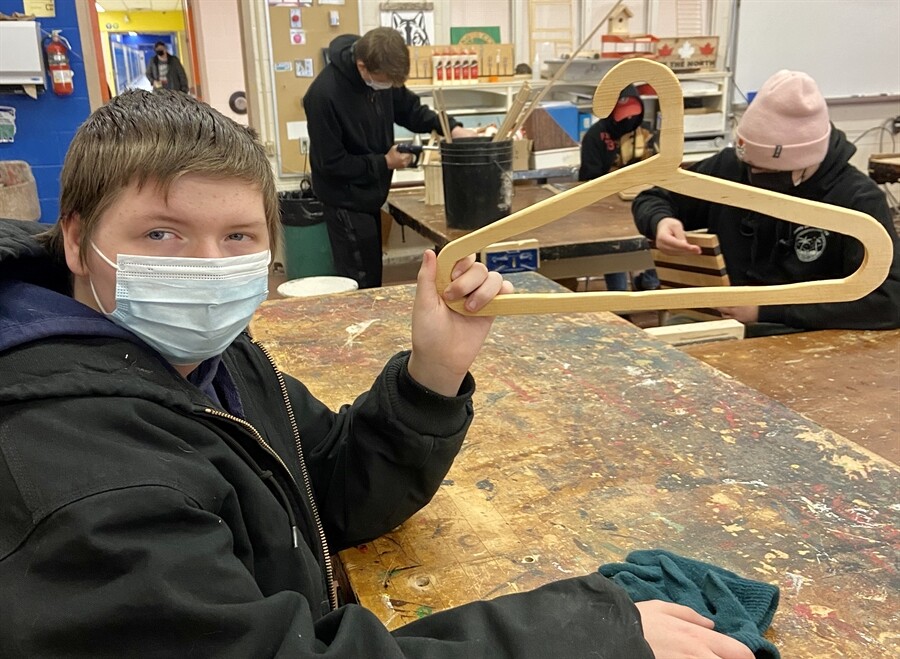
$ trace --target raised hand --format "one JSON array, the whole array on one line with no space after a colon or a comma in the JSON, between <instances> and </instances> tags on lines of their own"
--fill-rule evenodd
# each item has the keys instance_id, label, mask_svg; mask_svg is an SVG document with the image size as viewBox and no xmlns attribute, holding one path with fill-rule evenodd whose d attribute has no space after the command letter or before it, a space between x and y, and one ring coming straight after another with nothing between
<instances>
[{"instance_id":1,"label":"raised hand","mask_svg":"<svg viewBox=\"0 0 900 659\"><path fill-rule=\"evenodd\" d=\"M465 309L472 311L478 311L500 293L511 293L514 287L498 273L489 271L472 256L460 260L454 265L449 286L439 294L436 288L437 258L431 249L424 253L417 280L417 287L412 320L412 351L408 367L410 375L422 385L442 395L455 396L468 370L481 348L493 322L493 317L464 316L451 309L444 301L465 299Z\"/></svg>"}]
</instances>

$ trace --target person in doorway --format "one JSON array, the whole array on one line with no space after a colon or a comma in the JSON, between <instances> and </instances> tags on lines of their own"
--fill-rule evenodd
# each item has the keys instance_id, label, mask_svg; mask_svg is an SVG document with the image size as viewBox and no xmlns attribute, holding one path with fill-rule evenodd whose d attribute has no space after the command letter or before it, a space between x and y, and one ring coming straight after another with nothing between
<instances>
[{"instance_id":1,"label":"person in doorway","mask_svg":"<svg viewBox=\"0 0 900 659\"><path fill-rule=\"evenodd\" d=\"M330 61L312 83L303 100L309 131L313 190L325 206L325 217L337 274L357 280L360 288L378 287L382 282L382 251L380 210L387 198L394 170L406 168L412 163L412 155L399 152L394 142L394 123L417 133L442 132L437 114L421 103L418 96L404 86L410 70L409 50L400 33L390 28L376 28L362 36L344 35L332 40L329 49ZM452 138L475 135L451 117L450 122Z\"/></svg>"},{"instance_id":2,"label":"person in doorway","mask_svg":"<svg viewBox=\"0 0 900 659\"><path fill-rule=\"evenodd\" d=\"M159 40L154 47L155 54L148 65L146 75L154 89L169 89L187 93L189 89L187 75L178 57L168 53L167 45Z\"/></svg>"},{"instance_id":3,"label":"person in doorway","mask_svg":"<svg viewBox=\"0 0 900 659\"><path fill-rule=\"evenodd\" d=\"M781 70L766 81L741 118L736 130L736 145L689 167L693 171L797 197L854 209L870 215L883 225L893 243L893 262L887 279L876 290L854 302L728 307L719 310L723 315L746 324L748 336L830 328L857 329L887 329L900 327L900 244L884 194L873 181L849 163L857 148L830 121L826 103L814 80L805 73ZM863 246L856 239L814 227L799 225L744 210L653 188L640 194L632 204L636 227L666 254L699 253L700 248L685 241L685 230L707 229L718 236L732 285L770 285L845 278L858 269L864 258Z\"/></svg>"},{"instance_id":4,"label":"person in doorway","mask_svg":"<svg viewBox=\"0 0 900 659\"><path fill-rule=\"evenodd\" d=\"M589 181L654 155L657 151L655 135L643 126L644 105L637 90L632 84L623 89L617 102L610 115L595 122L586 132L581 145L581 161L578 177L578 181ZM628 273L620 272L604 274L607 291L628 291ZM635 288L641 290L659 288L659 282L653 269L638 274L635 278Z\"/></svg>"},{"instance_id":5,"label":"person in doorway","mask_svg":"<svg viewBox=\"0 0 900 659\"><path fill-rule=\"evenodd\" d=\"M0 657L202 656L207 657L500 657L595 656L639 658L681 656L753 659L748 647L713 630L713 622L680 605L655 601L632 604L625 592L598 572L556 582L533 591L442 611L390 632L371 611L339 600L330 554L393 529L432 498L458 451L472 418L474 381L468 371L490 329L492 318L456 314L444 301L459 298L473 311L512 287L469 256L455 264L451 283L440 295L436 289L436 256L425 252L412 311L411 349L394 355L366 393L334 413L279 367L244 329L266 293L269 262L278 245L279 213L273 173L263 147L248 130L184 93L127 91L94 112L75 133L61 175L60 221L48 231L34 222L0 221L0 579Z\"/></svg>"}]
</instances>

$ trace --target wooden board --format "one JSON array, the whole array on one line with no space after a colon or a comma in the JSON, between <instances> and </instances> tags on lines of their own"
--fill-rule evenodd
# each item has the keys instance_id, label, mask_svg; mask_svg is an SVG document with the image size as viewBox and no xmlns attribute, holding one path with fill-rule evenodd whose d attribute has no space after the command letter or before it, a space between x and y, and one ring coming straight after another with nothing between
<instances>
[{"instance_id":1,"label":"wooden board","mask_svg":"<svg viewBox=\"0 0 900 659\"><path fill-rule=\"evenodd\" d=\"M745 328L743 324L733 319L721 319L703 322L689 323L645 328L645 332L672 345L683 346L694 344L706 344L712 342L739 340L743 339L745 334Z\"/></svg>"},{"instance_id":2,"label":"wooden board","mask_svg":"<svg viewBox=\"0 0 900 659\"><path fill-rule=\"evenodd\" d=\"M878 331L828 330L750 339L739 342L686 346L682 350L733 377L780 401L817 423L827 427L900 465L900 330Z\"/></svg>"},{"instance_id":3,"label":"wooden board","mask_svg":"<svg viewBox=\"0 0 900 659\"><path fill-rule=\"evenodd\" d=\"M390 534L340 555L359 600L392 628L438 610L482 598L523 591L562 577L588 573L639 548L665 548L781 586L781 602L769 636L790 659L897 656L900 651L900 580L897 576L900 470L832 432L607 313L499 317L473 372L478 384L475 419L459 457L431 504ZM330 297L264 302L251 328L283 366L332 407L353 400L375 377L389 355L408 346L413 286L395 286ZM542 278L527 274L514 276L519 290L532 291L525 283Z\"/></svg>"}]
</instances>

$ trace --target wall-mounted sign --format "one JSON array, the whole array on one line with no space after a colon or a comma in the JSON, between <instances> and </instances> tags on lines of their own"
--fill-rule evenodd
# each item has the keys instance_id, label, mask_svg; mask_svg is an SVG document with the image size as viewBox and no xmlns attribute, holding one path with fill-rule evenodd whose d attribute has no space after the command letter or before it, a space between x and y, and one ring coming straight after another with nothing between
<instances>
[{"instance_id":1,"label":"wall-mounted sign","mask_svg":"<svg viewBox=\"0 0 900 659\"><path fill-rule=\"evenodd\" d=\"M484 27L450 27L450 41L451 45L485 44L497 44L501 43L500 26L488 26Z\"/></svg>"},{"instance_id":2,"label":"wall-mounted sign","mask_svg":"<svg viewBox=\"0 0 900 659\"><path fill-rule=\"evenodd\" d=\"M55 0L23 0L23 7L24 14L39 17L56 17L55 6Z\"/></svg>"}]
</instances>

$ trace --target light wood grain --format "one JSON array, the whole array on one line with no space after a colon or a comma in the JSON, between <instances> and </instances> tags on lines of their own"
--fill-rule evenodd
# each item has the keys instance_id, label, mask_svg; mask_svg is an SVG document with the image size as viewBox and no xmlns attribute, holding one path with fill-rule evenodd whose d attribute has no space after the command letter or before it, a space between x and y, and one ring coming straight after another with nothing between
<instances>
[{"instance_id":1,"label":"light wood grain","mask_svg":"<svg viewBox=\"0 0 900 659\"><path fill-rule=\"evenodd\" d=\"M703 322L645 328L647 333L672 345L678 346L726 340L736 340L743 339L745 335L745 328L743 324L733 319L723 319Z\"/></svg>"},{"instance_id":2,"label":"light wood grain","mask_svg":"<svg viewBox=\"0 0 900 659\"><path fill-rule=\"evenodd\" d=\"M510 136L514 136L515 132L512 128L518 124L518 120L530 97L532 89L530 82L526 81L518 91L508 112L494 136L492 141L500 141L506 139Z\"/></svg>"},{"instance_id":3,"label":"light wood grain","mask_svg":"<svg viewBox=\"0 0 900 659\"><path fill-rule=\"evenodd\" d=\"M662 116L660 152L651 158L593 180L511 215L449 243L441 252L438 259L437 290L442 291L449 283L451 270L456 261L491 244L550 223L589 204L637 185L653 184L684 195L753 211L798 224L820 228L854 237L862 243L865 253L862 264L858 270L845 278L769 286L704 287L691 289L633 292L603 292L560 294L512 294L499 296L477 313L481 315L504 315L617 310L622 312L692 307L707 307L852 301L864 296L879 286L887 276L892 261L892 243L887 231L872 217L861 212L772 192L688 171L681 168L684 138L682 90L676 76L664 65L646 59L633 59L619 63L603 78L595 93L593 105L595 115L606 116L614 105L622 88L636 81L649 82L657 92ZM460 300L450 305L459 312L466 313Z\"/></svg>"}]
</instances>

